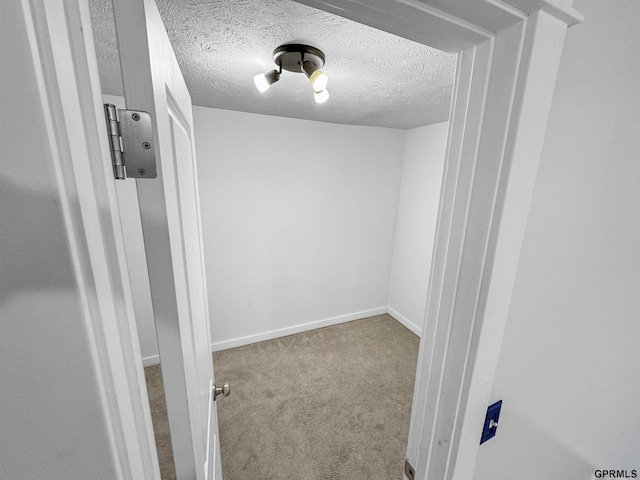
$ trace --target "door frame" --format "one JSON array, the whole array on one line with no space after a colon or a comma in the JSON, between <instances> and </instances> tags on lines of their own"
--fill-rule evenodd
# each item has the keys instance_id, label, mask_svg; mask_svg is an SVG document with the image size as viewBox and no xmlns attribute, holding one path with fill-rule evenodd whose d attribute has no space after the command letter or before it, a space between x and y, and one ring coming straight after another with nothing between
<instances>
[{"instance_id":1,"label":"door frame","mask_svg":"<svg viewBox=\"0 0 640 480\"><path fill-rule=\"evenodd\" d=\"M93 358L92 367L101 398L100 402L110 450L103 453L112 459L118 480L160 480L160 473L135 319L130 282L111 163L110 147L107 138L100 83L88 2L84 0L19 0L29 37L29 46L35 70L39 85L41 99L60 184L61 201L65 212L65 228L68 235L80 294L85 314L82 319Z\"/></svg>"},{"instance_id":2,"label":"door frame","mask_svg":"<svg viewBox=\"0 0 640 480\"><path fill-rule=\"evenodd\" d=\"M425 316L421 337L406 459L414 466L416 479L446 479L465 480L472 479L487 407L496 400L491 395L546 128L567 28L583 20L571 6L573 0L463 0L454 2L439 0L296 0L301 3L458 55L444 171Z\"/></svg>"},{"instance_id":3,"label":"door frame","mask_svg":"<svg viewBox=\"0 0 640 480\"><path fill-rule=\"evenodd\" d=\"M439 49L458 54L458 61L426 314L423 327L407 454L416 471L416 479L472 479L481 429L496 370L547 121L567 27L580 22L582 17L571 8L572 0L462 0L458 2L432 0L296 0L303 3ZM111 176L109 147L106 139L99 78L87 0L21 0L33 34L33 46L39 59L51 118L56 118L51 143L69 147L67 154L71 165L64 186L71 207L68 222L78 244L86 246L78 262L88 284L86 298L91 314L85 318L96 355L96 380L101 388L112 451L122 479L159 479L157 458L139 348L115 190Z\"/></svg>"}]
</instances>

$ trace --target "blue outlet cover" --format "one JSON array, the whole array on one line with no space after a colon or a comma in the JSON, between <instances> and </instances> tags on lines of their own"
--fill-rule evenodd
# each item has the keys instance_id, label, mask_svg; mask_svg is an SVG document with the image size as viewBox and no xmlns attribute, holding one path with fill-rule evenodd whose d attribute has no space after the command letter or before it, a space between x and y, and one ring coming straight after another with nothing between
<instances>
[{"instance_id":1,"label":"blue outlet cover","mask_svg":"<svg viewBox=\"0 0 640 480\"><path fill-rule=\"evenodd\" d=\"M480 444L481 445L496 435L500 413L502 404L502 400L501 400L488 407L483 429Z\"/></svg>"}]
</instances>

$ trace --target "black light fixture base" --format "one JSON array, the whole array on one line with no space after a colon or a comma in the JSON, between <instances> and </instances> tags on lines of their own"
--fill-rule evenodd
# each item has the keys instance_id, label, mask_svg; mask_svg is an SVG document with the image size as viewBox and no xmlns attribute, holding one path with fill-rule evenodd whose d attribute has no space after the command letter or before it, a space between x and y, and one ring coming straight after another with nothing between
<instances>
[{"instance_id":1,"label":"black light fixture base","mask_svg":"<svg viewBox=\"0 0 640 480\"><path fill-rule=\"evenodd\" d=\"M325 64L325 57L322 51L314 47L302 44L285 44L276 48L273 53L273 60L282 69L297 73L301 73L301 65L302 61L307 61L312 63L316 69L320 69Z\"/></svg>"}]
</instances>

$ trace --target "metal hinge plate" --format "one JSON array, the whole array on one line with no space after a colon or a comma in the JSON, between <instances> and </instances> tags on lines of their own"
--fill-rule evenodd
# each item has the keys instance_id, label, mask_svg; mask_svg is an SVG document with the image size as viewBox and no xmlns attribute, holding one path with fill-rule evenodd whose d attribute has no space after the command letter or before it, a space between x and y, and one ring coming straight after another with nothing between
<instances>
[{"instance_id":1,"label":"metal hinge plate","mask_svg":"<svg viewBox=\"0 0 640 480\"><path fill-rule=\"evenodd\" d=\"M407 458L405 461L405 476L410 480L415 480L415 471L409 462Z\"/></svg>"},{"instance_id":2,"label":"metal hinge plate","mask_svg":"<svg viewBox=\"0 0 640 480\"><path fill-rule=\"evenodd\" d=\"M104 104L108 132L109 136L114 176L116 179L133 178L143 178L148 179L157 177L155 155L153 142L152 123L151 115L147 112L135 110L126 110L118 109L112 104Z\"/></svg>"}]
</instances>

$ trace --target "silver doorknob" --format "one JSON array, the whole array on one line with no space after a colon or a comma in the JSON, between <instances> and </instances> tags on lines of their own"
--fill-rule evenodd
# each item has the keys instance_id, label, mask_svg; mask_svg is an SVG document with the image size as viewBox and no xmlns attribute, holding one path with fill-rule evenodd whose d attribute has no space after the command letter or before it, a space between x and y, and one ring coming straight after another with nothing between
<instances>
[{"instance_id":1,"label":"silver doorknob","mask_svg":"<svg viewBox=\"0 0 640 480\"><path fill-rule=\"evenodd\" d=\"M217 387L214 383L213 388L213 400L215 401L219 395L223 395L224 397L228 397L230 393L230 386L228 383L224 383L222 387Z\"/></svg>"}]
</instances>

